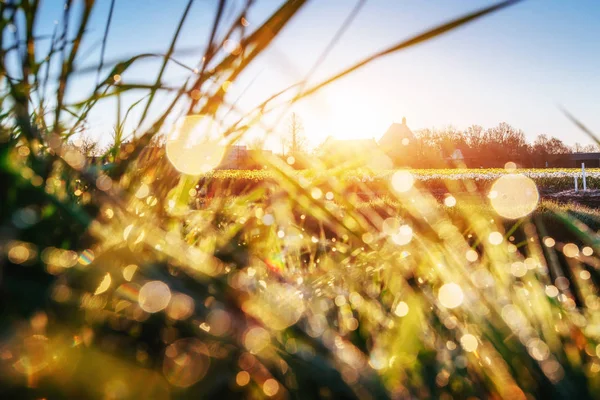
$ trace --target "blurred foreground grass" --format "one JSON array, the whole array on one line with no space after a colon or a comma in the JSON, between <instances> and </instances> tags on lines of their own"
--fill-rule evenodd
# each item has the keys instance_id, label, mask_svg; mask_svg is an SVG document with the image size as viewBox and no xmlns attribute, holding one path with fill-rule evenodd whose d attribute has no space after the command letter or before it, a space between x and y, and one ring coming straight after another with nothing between
<instances>
[{"instance_id":1,"label":"blurred foreground grass","mask_svg":"<svg viewBox=\"0 0 600 400\"><path fill-rule=\"evenodd\" d=\"M228 1L218 2L213 31L200 68L188 68L191 76L174 92L165 86L161 76L173 57L179 33L192 4L190 0L166 54L142 55L107 65L100 59L98 85L86 101L70 104L66 92L72 81L94 1L86 1L77 8L67 1L63 21L56 26L47 54L36 53L39 38L34 28L38 1L0 2L3 20L2 103L0 142L0 247L0 393L3 398L473 398L599 398L600 303L598 299L598 212L584 207L540 201L535 179L514 171L494 178L483 191L474 175L439 182L444 198L435 198L423 181L408 171L395 171L381 177L377 188L365 180L343 180L344 171L313 166L309 180L278 159L263 159L270 177L234 193L218 184L209 201L197 205L197 194L218 180L214 175L199 178L204 154L215 157L253 126L260 125L270 100L222 131L216 141L204 141L191 152L176 143L166 119L181 116L190 128L219 119L232 107L222 85L237 78L297 13L306 1L287 1L262 25L248 33L246 14L252 2L243 5L229 29L223 29L222 15ZM146 92L131 108L145 104L136 136L126 145L122 128L130 112L117 115L113 146L94 163L72 139L98 101L118 100L131 89ZM377 58L423 42L515 2L509 0L443 24L394 45L312 87L302 82L284 108ZM142 164L138 158L159 134L167 134L167 160L182 172L165 177L160 163ZM126 70L141 58L156 57L163 63L154 85L129 84ZM171 92L160 113L149 112L156 92ZM237 40L234 52L223 51L225 40ZM349 194L364 193L362 201Z\"/></svg>"}]
</instances>

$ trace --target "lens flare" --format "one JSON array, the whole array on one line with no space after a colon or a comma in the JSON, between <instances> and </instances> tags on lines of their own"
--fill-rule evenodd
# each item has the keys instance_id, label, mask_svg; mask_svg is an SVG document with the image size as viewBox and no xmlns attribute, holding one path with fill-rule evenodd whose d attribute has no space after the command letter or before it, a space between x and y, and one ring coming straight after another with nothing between
<instances>
[{"instance_id":1,"label":"lens flare","mask_svg":"<svg viewBox=\"0 0 600 400\"><path fill-rule=\"evenodd\" d=\"M167 347L163 364L163 372L167 380L173 385L179 387L189 387L203 378L207 371L210 363L209 350L200 340L192 338L187 338L178 340Z\"/></svg>"},{"instance_id":2,"label":"lens flare","mask_svg":"<svg viewBox=\"0 0 600 400\"><path fill-rule=\"evenodd\" d=\"M563 252L566 257L573 258L578 256L579 254L579 249L577 245L573 243L566 243L563 248Z\"/></svg>"},{"instance_id":3,"label":"lens flare","mask_svg":"<svg viewBox=\"0 0 600 400\"><path fill-rule=\"evenodd\" d=\"M460 341L461 345L465 351L469 352L473 352L477 349L478 345L478 341L476 337L474 335L470 334L464 334L460 339Z\"/></svg>"},{"instance_id":4,"label":"lens flare","mask_svg":"<svg viewBox=\"0 0 600 400\"><path fill-rule=\"evenodd\" d=\"M94 253L89 249L85 249L80 255L78 261L81 265L87 265L91 264L94 260L95 258Z\"/></svg>"},{"instance_id":5,"label":"lens flare","mask_svg":"<svg viewBox=\"0 0 600 400\"><path fill-rule=\"evenodd\" d=\"M396 244L400 245L404 245L410 243L412 239L413 235L413 231L411 227L407 225L401 225L396 233L391 236L392 241Z\"/></svg>"},{"instance_id":6,"label":"lens flare","mask_svg":"<svg viewBox=\"0 0 600 400\"><path fill-rule=\"evenodd\" d=\"M451 195L448 195L444 200L444 204L448 207L453 207L455 206L457 202L455 197Z\"/></svg>"},{"instance_id":7,"label":"lens flare","mask_svg":"<svg viewBox=\"0 0 600 400\"><path fill-rule=\"evenodd\" d=\"M189 296L181 293L177 293L172 296L172 298L167 308L167 315L171 318L175 320L185 320L193 314L195 307L194 300Z\"/></svg>"},{"instance_id":8,"label":"lens flare","mask_svg":"<svg viewBox=\"0 0 600 400\"><path fill-rule=\"evenodd\" d=\"M270 378L265 381L263 385L263 392L269 397L275 396L279 390L279 386L278 382L274 379Z\"/></svg>"},{"instance_id":9,"label":"lens flare","mask_svg":"<svg viewBox=\"0 0 600 400\"><path fill-rule=\"evenodd\" d=\"M461 305L464 299L464 295L462 290L460 286L454 283L449 283L443 285L440 289L438 295L439 300L441 304L445 307L450 309L455 308Z\"/></svg>"},{"instance_id":10,"label":"lens flare","mask_svg":"<svg viewBox=\"0 0 600 400\"><path fill-rule=\"evenodd\" d=\"M156 313L166 308L171 299L171 292L168 286L164 283L160 281L152 281L145 284L141 289L139 293L139 306L145 311L151 313Z\"/></svg>"},{"instance_id":11,"label":"lens flare","mask_svg":"<svg viewBox=\"0 0 600 400\"><path fill-rule=\"evenodd\" d=\"M409 307L408 304L402 301L400 302L399 302L394 311L394 312L397 316L402 317L407 315L409 311Z\"/></svg>"},{"instance_id":12,"label":"lens flare","mask_svg":"<svg viewBox=\"0 0 600 400\"><path fill-rule=\"evenodd\" d=\"M110 275L108 272L104 277L102 281L101 281L94 294L94 295L98 295L103 293L107 291L109 288L112 280Z\"/></svg>"},{"instance_id":13,"label":"lens flare","mask_svg":"<svg viewBox=\"0 0 600 400\"><path fill-rule=\"evenodd\" d=\"M173 166L179 171L185 174L192 175L199 175L209 172L218 166L223 158L226 150L225 141L222 136L219 124L212 118L208 116L196 115L190 115L181 119L167 137L166 150L167 157Z\"/></svg>"},{"instance_id":14,"label":"lens flare","mask_svg":"<svg viewBox=\"0 0 600 400\"><path fill-rule=\"evenodd\" d=\"M254 354L259 353L269 345L271 339L269 333L264 329L260 327L255 327L250 329L245 333L243 341L244 341L244 344L249 351Z\"/></svg>"},{"instance_id":15,"label":"lens flare","mask_svg":"<svg viewBox=\"0 0 600 400\"><path fill-rule=\"evenodd\" d=\"M250 374L246 371L240 371L236 376L236 382L240 387L247 385L250 381Z\"/></svg>"},{"instance_id":16,"label":"lens flare","mask_svg":"<svg viewBox=\"0 0 600 400\"><path fill-rule=\"evenodd\" d=\"M533 179L521 174L502 175L492 186L490 193L491 204L495 211L501 216L508 219L516 219L521 218L531 213L536 207L539 201L539 194ZM491 196L492 192L497 195Z\"/></svg>"},{"instance_id":17,"label":"lens flare","mask_svg":"<svg viewBox=\"0 0 600 400\"><path fill-rule=\"evenodd\" d=\"M407 171L401 170L394 173L391 180L391 183L394 190L399 193L403 193L409 191L412 187L414 183L414 178L412 174Z\"/></svg>"}]
</instances>

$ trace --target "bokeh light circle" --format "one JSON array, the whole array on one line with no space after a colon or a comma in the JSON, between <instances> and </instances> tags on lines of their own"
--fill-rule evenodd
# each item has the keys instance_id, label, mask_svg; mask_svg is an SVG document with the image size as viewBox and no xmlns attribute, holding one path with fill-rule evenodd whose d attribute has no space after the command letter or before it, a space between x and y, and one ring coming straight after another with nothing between
<instances>
[{"instance_id":1,"label":"bokeh light circle","mask_svg":"<svg viewBox=\"0 0 600 400\"><path fill-rule=\"evenodd\" d=\"M577 245L573 243L566 243L563 248L563 252L566 257L573 258L578 256L579 254L579 249Z\"/></svg>"},{"instance_id":2,"label":"bokeh light circle","mask_svg":"<svg viewBox=\"0 0 600 400\"><path fill-rule=\"evenodd\" d=\"M188 318L193 314L195 307L194 300L189 296L182 293L177 293L173 295L171 300L167 307L167 315L171 318L175 320L184 320Z\"/></svg>"},{"instance_id":3,"label":"bokeh light circle","mask_svg":"<svg viewBox=\"0 0 600 400\"><path fill-rule=\"evenodd\" d=\"M454 283L448 283L443 285L440 289L438 293L438 298L441 304L445 307L450 309L455 308L461 305L464 299L464 295L462 290L460 286Z\"/></svg>"},{"instance_id":4,"label":"bokeh light circle","mask_svg":"<svg viewBox=\"0 0 600 400\"><path fill-rule=\"evenodd\" d=\"M401 170L394 173L391 179L391 183L394 190L399 193L403 193L409 191L413 187L414 181L414 177L409 171Z\"/></svg>"},{"instance_id":5,"label":"bokeh light circle","mask_svg":"<svg viewBox=\"0 0 600 400\"><path fill-rule=\"evenodd\" d=\"M476 350L478 346L478 341L476 337L474 335L470 334L464 334L460 339L461 346L462 346L464 350L468 352L472 352Z\"/></svg>"},{"instance_id":6,"label":"bokeh light circle","mask_svg":"<svg viewBox=\"0 0 600 400\"><path fill-rule=\"evenodd\" d=\"M166 148L166 153L167 157L173 166L179 171L185 174L192 175L199 175L209 172L218 166L223 158L226 150L225 142L219 124L212 118L208 116L198 115L189 115L179 120L167 137Z\"/></svg>"},{"instance_id":7,"label":"bokeh light circle","mask_svg":"<svg viewBox=\"0 0 600 400\"><path fill-rule=\"evenodd\" d=\"M410 243L412 239L413 235L413 231L411 227L407 225L401 225L398 230L397 232L392 235L391 234L391 238L394 243L398 245L404 245Z\"/></svg>"},{"instance_id":8,"label":"bokeh light circle","mask_svg":"<svg viewBox=\"0 0 600 400\"><path fill-rule=\"evenodd\" d=\"M145 284L141 289L138 297L140 306L145 312L154 313L159 312L167 307L171 299L171 292L168 286L161 281L152 281Z\"/></svg>"},{"instance_id":9,"label":"bokeh light circle","mask_svg":"<svg viewBox=\"0 0 600 400\"><path fill-rule=\"evenodd\" d=\"M176 341L167 347L165 351L165 357L163 361L163 372L166 378L172 385L180 387L188 387L196 383L204 377L208 369L210 363L209 350L200 340L193 338L184 338Z\"/></svg>"},{"instance_id":10,"label":"bokeh light circle","mask_svg":"<svg viewBox=\"0 0 600 400\"><path fill-rule=\"evenodd\" d=\"M496 196L490 196L491 205L498 214L503 217L509 219L516 219L521 218L531 213L536 207L539 201L539 193L536 185L532 179L522 174L502 175L492 186L490 193L496 193Z\"/></svg>"}]
</instances>

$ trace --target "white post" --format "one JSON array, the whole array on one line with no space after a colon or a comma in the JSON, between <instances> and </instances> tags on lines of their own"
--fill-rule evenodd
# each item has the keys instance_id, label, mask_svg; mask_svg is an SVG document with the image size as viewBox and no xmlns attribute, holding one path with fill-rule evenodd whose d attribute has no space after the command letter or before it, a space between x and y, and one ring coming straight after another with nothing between
<instances>
[{"instance_id":1,"label":"white post","mask_svg":"<svg viewBox=\"0 0 600 400\"><path fill-rule=\"evenodd\" d=\"M577 175L575 175L574 178L574 184L575 192L578 193L578 182Z\"/></svg>"},{"instance_id":2,"label":"white post","mask_svg":"<svg viewBox=\"0 0 600 400\"><path fill-rule=\"evenodd\" d=\"M585 167L585 163L582 163L582 174L583 186L583 190L586 191L587 189L586 178Z\"/></svg>"}]
</instances>

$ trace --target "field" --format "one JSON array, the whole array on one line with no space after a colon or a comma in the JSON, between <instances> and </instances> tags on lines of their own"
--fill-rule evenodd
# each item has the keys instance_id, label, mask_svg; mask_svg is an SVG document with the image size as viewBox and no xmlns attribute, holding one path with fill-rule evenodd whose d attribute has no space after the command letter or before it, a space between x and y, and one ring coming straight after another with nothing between
<instances>
[{"instance_id":1,"label":"field","mask_svg":"<svg viewBox=\"0 0 600 400\"><path fill-rule=\"evenodd\" d=\"M270 125L300 102L375 60L425 42L518 2L509 0L472 11L378 50L333 74L313 73L344 32L344 24L304 79L273 94L258 83L257 105L247 107L241 94L253 89L246 67L266 58L262 55L308 0L288 0L259 18L253 2L195 2L216 7L214 18L188 0L166 49L125 56L131 37L112 36L115 23L130 32L139 21L151 24L153 35L169 38L154 19L137 16L147 10L167 19L172 2L121 12L131 2L46 2L55 14L46 14L37 1L1 1L3 52L0 63L0 398L72 399L416 399L600 399L600 195L600 169L587 170L588 192L572 191L579 170L521 169L459 170L366 170L324 166L317 160L305 170L295 170L291 157L265 157L258 171L218 170L228 144L271 139L278 127ZM210 36L191 35L191 50L178 39L189 32L190 20ZM84 140L89 130L100 130L109 147ZM347 21L357 15L364 2L357 2ZM371 113L343 111L345 118ZM298 148L294 129L290 155ZM530 151L524 142L514 147ZM593 136L569 114L580 129Z\"/></svg>"},{"instance_id":2,"label":"field","mask_svg":"<svg viewBox=\"0 0 600 400\"><path fill-rule=\"evenodd\" d=\"M493 203L504 195L521 196L520 184L530 184L547 193L570 189L576 170L426 170L369 172L353 171L293 171L285 165L273 165L269 171L218 171L196 178L181 176L173 187L143 169L131 175L124 204L105 199L84 235L70 240L82 246L79 251L53 245L53 238L41 239L41 226L75 218L101 196L114 196L118 184L96 179L94 185L67 178L46 181L45 193L74 201L72 210L45 206L30 226L26 214L18 214L24 225L22 239L7 244L8 262L29 272L10 269L3 278L8 288L18 288L47 274L61 278L46 282L52 305L30 323L52 316L51 347L21 330L15 345L25 336L28 348L6 344L13 357L37 357L28 376L43 390L76 393L104 389L122 374L144 377L154 382L150 387L133 380L126 390L158 396L184 386L187 396L254 391L299 396L365 397L367 392L379 397L470 397L484 391L502 397L546 396L556 393L592 397L600 393L594 379L595 361L598 266L596 230L600 228L600 213L584 206L527 196L520 198L529 209L523 211L516 204ZM65 333L75 330L90 345L64 346ZM36 178L24 169L13 170L36 193ZM508 187L493 186L503 178L516 179L516 193L501 193ZM99 358L104 371L97 386L89 385ZM19 293L11 291L9 297L19 304L39 304ZM73 359L91 363L89 369L64 370ZM589 170L588 187L596 185L599 171ZM18 382L23 372L4 370L12 382ZM124 359L110 350L131 347ZM51 365L47 359L52 353L59 357ZM69 385L58 383L68 375Z\"/></svg>"},{"instance_id":3,"label":"field","mask_svg":"<svg viewBox=\"0 0 600 400\"><path fill-rule=\"evenodd\" d=\"M504 169L415 169L409 171L421 187L428 189L441 189L455 183L467 181L475 184L480 188L486 188L495 180L501 176L517 172L530 178L534 181L541 192L557 192L574 188L574 177L578 177L579 188L582 188L581 169L520 169L516 171L508 171ZM334 170L312 170L286 171L286 174L313 184L325 184L333 179L338 183L345 185L382 189L388 186L391 178L396 171L392 170L379 171L359 170L342 170L338 171ZM263 182L273 182L278 173L270 170L218 170L202 176L202 178L210 178L213 182L228 183L235 185L250 185ZM600 187L600 168L585 169L588 188Z\"/></svg>"}]
</instances>

